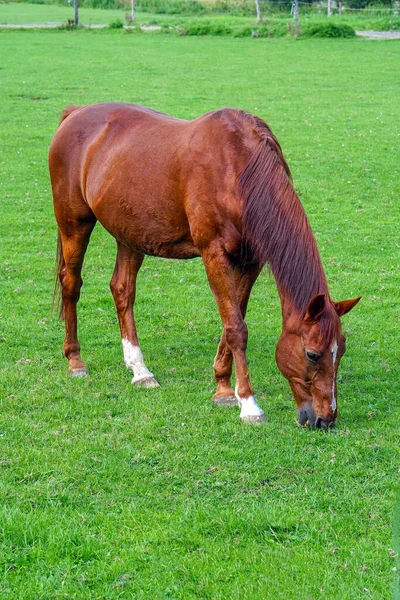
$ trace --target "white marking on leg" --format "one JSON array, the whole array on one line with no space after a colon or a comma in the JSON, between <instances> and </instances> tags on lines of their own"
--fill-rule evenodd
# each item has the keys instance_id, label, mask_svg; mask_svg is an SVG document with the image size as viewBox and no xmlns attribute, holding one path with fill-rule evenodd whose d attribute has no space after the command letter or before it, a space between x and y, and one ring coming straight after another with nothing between
<instances>
[{"instance_id":1,"label":"white marking on leg","mask_svg":"<svg viewBox=\"0 0 400 600\"><path fill-rule=\"evenodd\" d=\"M144 379L150 378L154 377L152 373L148 370L144 362L143 356L139 346L133 345L130 341L126 339L122 339L122 343L124 356L124 361L128 369L132 370L134 376L132 380L133 384Z\"/></svg>"},{"instance_id":2,"label":"white marking on leg","mask_svg":"<svg viewBox=\"0 0 400 600\"><path fill-rule=\"evenodd\" d=\"M332 411L336 411L337 404L335 394L335 390L336 368L335 369L336 364L338 347L336 340L335 342L331 348L333 364L333 369L332 388L331 405Z\"/></svg>"},{"instance_id":3,"label":"white marking on leg","mask_svg":"<svg viewBox=\"0 0 400 600\"><path fill-rule=\"evenodd\" d=\"M249 418L254 417L262 418L264 416L264 412L258 404L254 396L251 396L247 398L241 398L238 393L238 388L236 385L235 390L235 394L238 401L238 404L241 409L240 416L241 419Z\"/></svg>"}]
</instances>

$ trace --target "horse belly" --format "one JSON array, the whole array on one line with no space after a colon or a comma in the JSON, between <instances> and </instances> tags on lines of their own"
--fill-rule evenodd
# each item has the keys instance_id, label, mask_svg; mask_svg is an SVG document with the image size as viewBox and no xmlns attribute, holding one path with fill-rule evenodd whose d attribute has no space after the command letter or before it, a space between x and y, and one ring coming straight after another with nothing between
<instances>
[{"instance_id":1,"label":"horse belly","mask_svg":"<svg viewBox=\"0 0 400 600\"><path fill-rule=\"evenodd\" d=\"M164 190L158 189L151 185L147 186L139 185L128 192L116 186L106 194L92 203L92 209L99 222L120 242L129 247L145 254L165 258L188 259L200 256L191 236L188 220L180 197L171 190Z\"/></svg>"}]
</instances>

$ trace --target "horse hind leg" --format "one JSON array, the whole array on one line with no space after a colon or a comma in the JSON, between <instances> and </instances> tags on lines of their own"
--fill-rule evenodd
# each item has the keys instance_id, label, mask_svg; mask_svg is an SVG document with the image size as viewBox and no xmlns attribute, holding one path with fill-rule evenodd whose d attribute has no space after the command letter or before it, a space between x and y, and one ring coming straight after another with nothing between
<instances>
[{"instance_id":1,"label":"horse hind leg","mask_svg":"<svg viewBox=\"0 0 400 600\"><path fill-rule=\"evenodd\" d=\"M91 215L88 220L68 219L65 224L59 222L59 232L61 244L61 251L59 267L59 278L61 286L62 306L62 314L65 320L64 354L68 360L68 368L72 375L77 376L88 375L88 371L80 356L80 346L77 335L77 303L79 299L82 284L81 271L84 257L92 230L96 222L95 218Z\"/></svg>"},{"instance_id":2,"label":"horse hind leg","mask_svg":"<svg viewBox=\"0 0 400 600\"><path fill-rule=\"evenodd\" d=\"M233 363L233 355L226 341L225 330L222 333L214 363L214 374L217 386L216 392L211 401L218 406L237 406L238 402L231 384L232 369Z\"/></svg>"},{"instance_id":3,"label":"horse hind leg","mask_svg":"<svg viewBox=\"0 0 400 600\"><path fill-rule=\"evenodd\" d=\"M160 387L153 374L147 368L139 345L133 310L136 292L136 282L137 274L143 262L144 255L134 251L121 244L118 243L117 259L112 279L111 278L110 287L113 295L118 317L121 334L124 357L124 361L127 368L133 372L132 384L139 387L151 388Z\"/></svg>"}]
</instances>

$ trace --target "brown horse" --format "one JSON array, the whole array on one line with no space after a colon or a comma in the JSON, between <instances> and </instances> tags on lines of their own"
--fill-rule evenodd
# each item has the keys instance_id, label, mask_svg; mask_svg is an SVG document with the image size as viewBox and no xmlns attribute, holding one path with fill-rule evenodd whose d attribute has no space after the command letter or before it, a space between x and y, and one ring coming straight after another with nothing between
<instances>
[{"instance_id":1,"label":"brown horse","mask_svg":"<svg viewBox=\"0 0 400 600\"><path fill-rule=\"evenodd\" d=\"M81 358L77 332L76 306L80 295L82 264L90 236L97 219L117 240L117 258L111 286L120 325L125 364L134 373L132 384L147 387L159 386L153 375L146 367L139 345L133 313L136 277L145 255L179 259L202 258L210 286L216 299L223 325L223 331L214 364L216 387L215 404L240 404L242 420L256 422L264 420L264 414L255 399L246 361L247 330L244 319L251 290L263 266L268 262L276 280L282 305L283 329L276 350L277 365L289 382L297 404L300 423L325 428L334 424L337 416L336 373L346 346L339 318L353 308L360 298L335 303L331 300L317 247L307 217L291 183L290 173L279 144L267 125L260 119L238 110L220 109L188 122L143 107L120 103L106 103L84 107L67 107L50 148L49 162L56 218L58 223L58 264L66 331L64 350L72 375L86 375L87 369ZM235 392L231 383L233 361L236 374Z\"/></svg>"}]
</instances>

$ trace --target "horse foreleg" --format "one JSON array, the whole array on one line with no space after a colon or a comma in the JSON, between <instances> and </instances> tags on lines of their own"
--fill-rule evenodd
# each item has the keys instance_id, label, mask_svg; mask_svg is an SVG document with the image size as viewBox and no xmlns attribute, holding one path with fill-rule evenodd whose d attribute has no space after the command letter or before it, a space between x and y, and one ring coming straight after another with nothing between
<instances>
[{"instance_id":1,"label":"horse foreleg","mask_svg":"<svg viewBox=\"0 0 400 600\"><path fill-rule=\"evenodd\" d=\"M111 278L110 287L113 295L118 317L121 334L124 357L124 361L127 368L133 372L132 384L138 386L150 388L160 386L153 375L146 367L139 344L134 317L133 310L136 292L136 280L138 272L143 262L144 255L134 251L118 243L117 259L112 279Z\"/></svg>"},{"instance_id":2,"label":"horse foreleg","mask_svg":"<svg viewBox=\"0 0 400 600\"><path fill-rule=\"evenodd\" d=\"M231 385L231 381L233 358L232 352L226 341L225 331L223 331L214 362L214 371L217 387L216 392L212 399L213 402L219 406L228 406L237 405L238 401ZM250 294L253 286L261 270L260 265L250 265L245 267L236 267L234 270L234 276L236 295L243 319L245 317Z\"/></svg>"},{"instance_id":3,"label":"horse foreleg","mask_svg":"<svg viewBox=\"0 0 400 600\"><path fill-rule=\"evenodd\" d=\"M95 220L88 222L70 219L66 226L59 226L61 239L62 257L60 264L59 278L61 283L62 303L62 310L65 320L65 327L64 354L68 360L70 373L76 376L88 375L87 369L80 355L80 346L77 335L77 305L80 295L80 290L82 285L81 272L84 257L91 233L95 224Z\"/></svg>"},{"instance_id":4,"label":"horse foreleg","mask_svg":"<svg viewBox=\"0 0 400 600\"><path fill-rule=\"evenodd\" d=\"M234 273L229 259L222 246L215 242L202 252L202 257L205 267L209 283L216 300L224 327L224 331L220 346L220 362L226 369L225 378L220 389L225 394L226 387L229 380L229 353L224 349L227 345L232 353L236 374L236 382L235 395L241 410L240 416L242 420L252 422L260 422L265 420L264 413L257 403L251 386L246 356L247 339L248 335L236 289ZM249 289L246 301L243 293L243 303L244 311L247 304ZM232 390L229 383L228 391Z\"/></svg>"}]
</instances>

